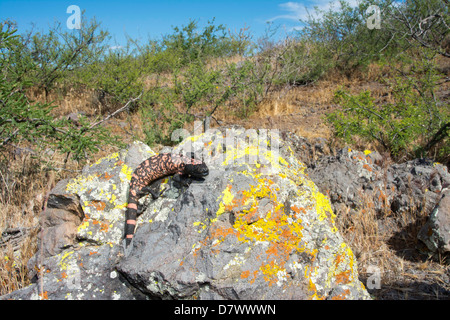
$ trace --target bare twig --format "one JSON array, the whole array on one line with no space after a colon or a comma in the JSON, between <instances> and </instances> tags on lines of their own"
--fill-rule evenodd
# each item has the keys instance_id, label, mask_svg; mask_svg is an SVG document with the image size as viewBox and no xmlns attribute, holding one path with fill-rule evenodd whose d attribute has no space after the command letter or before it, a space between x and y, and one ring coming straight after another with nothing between
<instances>
[{"instance_id":1,"label":"bare twig","mask_svg":"<svg viewBox=\"0 0 450 320\"><path fill-rule=\"evenodd\" d=\"M0 143L0 147L1 147L8 143L19 131L19 129L16 129L10 136L6 138Z\"/></svg>"},{"instance_id":2,"label":"bare twig","mask_svg":"<svg viewBox=\"0 0 450 320\"><path fill-rule=\"evenodd\" d=\"M121 112L122 112L128 108L129 108L130 104L140 99L143 93L141 91L141 93L137 98L133 98L128 101L125 105L107 116L103 119L93 124L87 129L83 130L84 131L90 130L96 126L97 126L115 116Z\"/></svg>"},{"instance_id":3,"label":"bare twig","mask_svg":"<svg viewBox=\"0 0 450 320\"><path fill-rule=\"evenodd\" d=\"M447 136L448 136L448 131L450 127L450 122L448 122L442 126L433 136L430 140L425 147L425 151L427 151L431 149L434 145L441 141Z\"/></svg>"}]
</instances>

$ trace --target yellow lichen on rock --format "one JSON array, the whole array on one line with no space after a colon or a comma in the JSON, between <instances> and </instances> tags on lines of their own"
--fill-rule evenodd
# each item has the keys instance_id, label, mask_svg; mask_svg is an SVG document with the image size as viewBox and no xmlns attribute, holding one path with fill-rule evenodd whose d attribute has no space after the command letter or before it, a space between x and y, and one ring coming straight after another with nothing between
<instances>
[{"instance_id":1,"label":"yellow lichen on rock","mask_svg":"<svg viewBox=\"0 0 450 320\"><path fill-rule=\"evenodd\" d=\"M218 170L232 170L233 175L229 176L228 184L222 191L218 199L218 208L213 218L195 222L194 226L198 232L210 231L207 240L197 243L195 253L209 245L214 253L228 237L234 237L240 243L245 243L250 251L264 247L264 254L257 254L255 263L259 263L259 269L247 268L246 255L239 255L227 264L241 268L236 270L239 280L254 283L259 276L271 286L276 285L284 288L293 284L293 275L301 274L310 299L326 299L333 287L344 286L338 297L346 297L348 287L360 288L355 260L352 251L343 241L337 230L335 223L336 216L333 212L330 201L305 174L306 166L297 159L290 147L281 146L280 150L270 150L263 147L271 145L268 140L264 140L257 145L238 143L227 145L222 161L218 162ZM212 154L210 148L216 148L214 144L204 143L204 154ZM224 219L219 219L225 212L231 216L231 226L226 224ZM294 259L297 255L302 255L302 264ZM202 139L197 135L195 141L202 144ZM343 243L337 250L336 243ZM240 263L232 262L239 258ZM323 284L324 277L328 281Z\"/></svg>"},{"instance_id":2,"label":"yellow lichen on rock","mask_svg":"<svg viewBox=\"0 0 450 320\"><path fill-rule=\"evenodd\" d=\"M122 178L122 175L121 177L121 181L130 181L132 176L133 170L133 169L129 167L125 164L123 164L122 167L121 172L125 177L125 179Z\"/></svg>"}]
</instances>

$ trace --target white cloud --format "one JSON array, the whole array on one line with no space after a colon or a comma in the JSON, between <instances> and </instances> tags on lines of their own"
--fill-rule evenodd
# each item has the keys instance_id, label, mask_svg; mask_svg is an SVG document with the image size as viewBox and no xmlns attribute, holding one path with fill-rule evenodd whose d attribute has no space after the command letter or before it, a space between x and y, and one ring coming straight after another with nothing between
<instances>
[{"instance_id":1,"label":"white cloud","mask_svg":"<svg viewBox=\"0 0 450 320\"><path fill-rule=\"evenodd\" d=\"M122 49L125 47L118 45L114 46L109 47L110 50L115 50Z\"/></svg>"},{"instance_id":2,"label":"white cloud","mask_svg":"<svg viewBox=\"0 0 450 320\"><path fill-rule=\"evenodd\" d=\"M300 3L292 2L288 2L286 3L282 3L278 5L281 10L289 12L287 14L279 15L269 19L267 21L271 22L276 20L283 19L298 21L298 20L306 18L306 9L304 5Z\"/></svg>"},{"instance_id":3,"label":"white cloud","mask_svg":"<svg viewBox=\"0 0 450 320\"><path fill-rule=\"evenodd\" d=\"M309 13L317 17L317 13L315 9L316 8L322 11L327 11L333 7L339 7L340 3L338 1L328 0L307 0L303 2L288 2L279 4L278 6L282 11L286 11L286 14L278 15L267 20L267 22L272 22L276 20L290 20L292 21L307 20ZM346 0L347 3L352 7L356 6L360 0Z\"/></svg>"}]
</instances>

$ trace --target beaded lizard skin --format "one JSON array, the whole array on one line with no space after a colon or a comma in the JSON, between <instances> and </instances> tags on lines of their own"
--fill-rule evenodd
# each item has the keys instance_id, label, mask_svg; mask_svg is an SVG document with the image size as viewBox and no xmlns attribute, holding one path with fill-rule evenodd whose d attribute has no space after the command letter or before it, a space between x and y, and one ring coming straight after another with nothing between
<instances>
[{"instance_id":1,"label":"beaded lizard skin","mask_svg":"<svg viewBox=\"0 0 450 320\"><path fill-rule=\"evenodd\" d=\"M156 180L169 175L174 175L173 180L184 186L188 186L192 181L190 177L200 178L209 174L208 168L203 161L195 159L193 152L190 157L167 153L162 153L149 158L141 163L134 171L130 183L128 202L126 212L125 235L125 242L126 248L130 244L134 234L136 224L136 220L138 212L138 200L145 195L151 193L153 198L157 198L155 191L151 189L150 184Z\"/></svg>"}]
</instances>

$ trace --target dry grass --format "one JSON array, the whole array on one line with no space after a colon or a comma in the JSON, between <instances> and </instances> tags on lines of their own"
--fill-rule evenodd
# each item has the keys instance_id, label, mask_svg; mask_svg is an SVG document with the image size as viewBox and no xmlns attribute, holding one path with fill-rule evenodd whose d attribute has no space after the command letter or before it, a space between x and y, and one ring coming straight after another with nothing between
<instances>
[{"instance_id":1,"label":"dry grass","mask_svg":"<svg viewBox=\"0 0 450 320\"><path fill-rule=\"evenodd\" d=\"M17 157L14 153L3 152L2 167L0 170L1 189L0 200L0 211L2 214L2 219L0 219L0 231L4 231L10 228L20 228L27 230L27 234L20 243L16 249L7 241L6 245L0 247L0 295L19 289L28 284L27 272L26 263L36 250L36 239L38 220L38 216L41 210L45 196L48 183L51 179L48 174L42 171L40 173L36 161L32 159L30 154L25 154Z\"/></svg>"},{"instance_id":2,"label":"dry grass","mask_svg":"<svg viewBox=\"0 0 450 320\"><path fill-rule=\"evenodd\" d=\"M417 238L417 234L426 221L429 214L423 211L415 210L395 214L387 206L381 214L374 211L373 198L362 195L363 201L362 208L351 214L349 209L345 207L337 212L338 229L357 257L360 279L367 287L379 275L380 287L368 288L373 298L382 300L391 299L399 300L420 299L448 299L450 295L450 266L443 256L433 257L429 256L424 246Z\"/></svg>"},{"instance_id":3,"label":"dry grass","mask_svg":"<svg viewBox=\"0 0 450 320\"><path fill-rule=\"evenodd\" d=\"M245 120L228 117L220 118L229 123L236 123L248 128L276 128L282 130L288 130L309 139L323 138L332 139L332 132L330 127L324 120L325 115L330 112L335 110L338 106L334 104L334 95L337 90L343 88L351 94L356 94L363 90L370 90L373 96L377 101L384 102L390 102L390 95L387 87L379 82L379 79L387 75L388 68L375 63L368 66L367 71L357 71L348 76L342 74L336 71L328 73L325 78L306 86L298 86L279 91L272 92L259 104L256 112Z\"/></svg>"}]
</instances>

